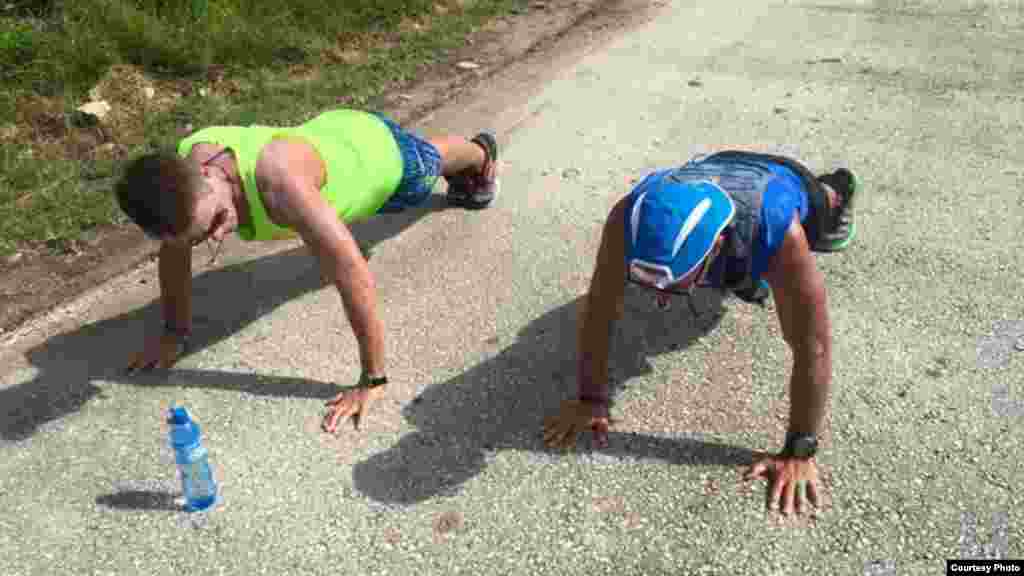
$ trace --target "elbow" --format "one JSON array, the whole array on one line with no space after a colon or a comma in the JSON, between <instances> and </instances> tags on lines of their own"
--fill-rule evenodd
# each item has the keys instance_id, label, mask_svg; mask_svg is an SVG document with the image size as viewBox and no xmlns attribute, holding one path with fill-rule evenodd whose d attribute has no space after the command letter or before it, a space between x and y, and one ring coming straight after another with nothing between
<instances>
[{"instance_id":1,"label":"elbow","mask_svg":"<svg viewBox=\"0 0 1024 576\"><path fill-rule=\"evenodd\" d=\"M362 292L374 292L376 289L376 281L372 272L368 266L356 264L340 269L339 277L335 279L337 284L346 286L348 290Z\"/></svg>"},{"instance_id":2,"label":"elbow","mask_svg":"<svg viewBox=\"0 0 1024 576\"><path fill-rule=\"evenodd\" d=\"M331 281L342 293L349 293L371 291L376 289L375 277L366 262L355 259L337 258L332 261L328 269L324 271L325 279Z\"/></svg>"},{"instance_id":3,"label":"elbow","mask_svg":"<svg viewBox=\"0 0 1024 576\"><path fill-rule=\"evenodd\" d=\"M829 362L831 357L832 340L831 335L831 327L824 290L817 290L805 297L805 321L798 323L802 328L794 331L793 338L787 338L788 343L796 356L810 365L816 365L822 362Z\"/></svg>"}]
</instances>

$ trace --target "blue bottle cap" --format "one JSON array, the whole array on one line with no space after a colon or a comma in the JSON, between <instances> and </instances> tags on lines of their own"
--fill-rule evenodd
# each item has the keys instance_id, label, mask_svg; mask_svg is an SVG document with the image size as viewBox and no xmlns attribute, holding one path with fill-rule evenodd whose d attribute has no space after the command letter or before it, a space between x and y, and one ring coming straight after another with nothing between
<instances>
[{"instance_id":1,"label":"blue bottle cap","mask_svg":"<svg viewBox=\"0 0 1024 576\"><path fill-rule=\"evenodd\" d=\"M185 408L184 407L176 406L169 411L168 423L174 425L187 425L191 420Z\"/></svg>"}]
</instances>

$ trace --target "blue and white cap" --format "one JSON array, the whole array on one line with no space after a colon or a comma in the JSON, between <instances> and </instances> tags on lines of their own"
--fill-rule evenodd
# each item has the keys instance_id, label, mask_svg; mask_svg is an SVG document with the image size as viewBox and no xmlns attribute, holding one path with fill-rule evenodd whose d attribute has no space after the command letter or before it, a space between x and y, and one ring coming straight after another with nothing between
<instances>
[{"instance_id":1,"label":"blue and white cap","mask_svg":"<svg viewBox=\"0 0 1024 576\"><path fill-rule=\"evenodd\" d=\"M645 282L661 287L676 282L690 274L702 264L713 248L716 240L733 219L736 208L731 198L716 184L707 180L677 181L669 177L670 171L662 171L648 176L630 192L626 215L626 264L632 278L642 276Z\"/></svg>"}]
</instances>

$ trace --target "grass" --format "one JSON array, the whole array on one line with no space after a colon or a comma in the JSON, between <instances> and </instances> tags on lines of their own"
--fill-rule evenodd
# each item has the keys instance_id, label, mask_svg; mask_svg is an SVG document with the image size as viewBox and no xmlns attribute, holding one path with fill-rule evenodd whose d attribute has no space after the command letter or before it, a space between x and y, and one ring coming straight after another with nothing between
<instances>
[{"instance_id":1,"label":"grass","mask_svg":"<svg viewBox=\"0 0 1024 576\"><path fill-rule=\"evenodd\" d=\"M156 146L172 144L186 125L199 127L213 123L296 123L325 108L342 105L366 107L387 87L408 82L447 51L462 46L466 35L493 17L523 9L529 0L160 0L22 0L0 6L0 72L5 80L0 96L0 257L23 249L66 248L97 227L126 224L109 192L118 160ZM89 100L93 88L115 108L100 126L81 122L74 109ZM152 87L156 98L141 97L144 86Z\"/></svg>"}]
</instances>

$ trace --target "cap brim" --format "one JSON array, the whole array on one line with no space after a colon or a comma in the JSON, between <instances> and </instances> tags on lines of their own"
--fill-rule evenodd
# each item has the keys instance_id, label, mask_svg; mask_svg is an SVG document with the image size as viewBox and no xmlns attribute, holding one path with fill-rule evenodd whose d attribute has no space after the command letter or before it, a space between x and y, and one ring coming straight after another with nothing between
<instances>
[{"instance_id":1,"label":"cap brim","mask_svg":"<svg viewBox=\"0 0 1024 576\"><path fill-rule=\"evenodd\" d=\"M735 216L735 206L732 200L719 186L709 181L674 182L663 180L639 191L629 212L627 262L638 261L668 267L674 280L682 279L697 269L712 250L718 237Z\"/></svg>"}]
</instances>

